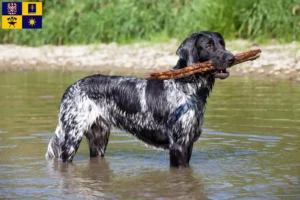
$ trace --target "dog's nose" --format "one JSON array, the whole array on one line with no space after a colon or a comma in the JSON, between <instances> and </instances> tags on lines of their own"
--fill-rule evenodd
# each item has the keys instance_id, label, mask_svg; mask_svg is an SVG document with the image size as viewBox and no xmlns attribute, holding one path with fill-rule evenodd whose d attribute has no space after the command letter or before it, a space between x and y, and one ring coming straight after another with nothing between
<instances>
[{"instance_id":1,"label":"dog's nose","mask_svg":"<svg viewBox=\"0 0 300 200\"><path fill-rule=\"evenodd\" d=\"M235 57L233 55L229 55L226 60L230 66L231 65L234 63L235 59Z\"/></svg>"}]
</instances>

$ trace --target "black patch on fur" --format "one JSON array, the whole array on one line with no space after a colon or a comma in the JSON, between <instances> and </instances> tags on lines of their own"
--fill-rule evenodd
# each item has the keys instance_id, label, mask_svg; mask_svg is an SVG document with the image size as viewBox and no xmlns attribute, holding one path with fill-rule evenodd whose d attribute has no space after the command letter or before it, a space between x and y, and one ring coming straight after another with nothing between
<instances>
[{"instance_id":1,"label":"black patch on fur","mask_svg":"<svg viewBox=\"0 0 300 200\"><path fill-rule=\"evenodd\" d=\"M86 93L89 98L97 101L98 102L103 101L103 99L108 90L108 88L112 83L111 78L108 77L103 75L92 75L94 76L90 76L83 79L82 84Z\"/></svg>"},{"instance_id":2,"label":"black patch on fur","mask_svg":"<svg viewBox=\"0 0 300 200\"><path fill-rule=\"evenodd\" d=\"M136 133L135 135L137 138L150 145L159 148L168 149L169 145L169 140L167 136L167 135L162 133L157 130L153 130L143 129L142 130Z\"/></svg>"},{"instance_id":3,"label":"black patch on fur","mask_svg":"<svg viewBox=\"0 0 300 200\"><path fill-rule=\"evenodd\" d=\"M149 110L152 110L152 114L155 121L159 123L166 123L169 116L169 109L167 109L167 98L166 94L164 90L164 81L162 80L149 80L147 83L145 94L146 102Z\"/></svg>"},{"instance_id":4,"label":"black patch on fur","mask_svg":"<svg viewBox=\"0 0 300 200\"><path fill-rule=\"evenodd\" d=\"M125 79L121 81L118 80L122 78L121 76L111 76L96 75L87 77L84 83L87 92L86 92L89 98L96 100L100 103L103 103L103 101L113 101L120 110L125 111L129 114L135 114L141 111L140 100L138 96L138 92L136 88L136 82L129 79Z\"/></svg>"},{"instance_id":5,"label":"black patch on fur","mask_svg":"<svg viewBox=\"0 0 300 200\"><path fill-rule=\"evenodd\" d=\"M132 82L126 80L117 85L114 86L111 91L110 96L109 98L113 99L113 100L120 109L120 110L124 111L129 114L135 114L141 111L140 99L139 98L139 93L136 88L136 82Z\"/></svg>"}]
</instances>

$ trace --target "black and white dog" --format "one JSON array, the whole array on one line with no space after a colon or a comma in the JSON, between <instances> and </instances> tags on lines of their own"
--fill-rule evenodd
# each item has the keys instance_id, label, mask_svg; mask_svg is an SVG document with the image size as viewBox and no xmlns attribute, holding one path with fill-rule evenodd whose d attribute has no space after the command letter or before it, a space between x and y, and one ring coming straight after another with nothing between
<instances>
[{"instance_id":1,"label":"black and white dog","mask_svg":"<svg viewBox=\"0 0 300 200\"><path fill-rule=\"evenodd\" d=\"M193 34L183 41L176 53L180 57L174 69L183 68L193 63L211 60L218 67L215 72L199 73L186 78L166 80L148 80L131 77L96 75L86 77L72 84L65 92L62 98L59 114L59 122L55 132L49 144L46 157L50 159L57 158L62 162L71 161L76 153L83 136L86 136L89 146L91 157L104 156L108 141L111 127L113 126L128 132L146 144L169 151L170 157L170 165L176 167L188 167L192 152L193 144L200 137L205 109L206 100L214 84L215 78L226 79L230 74L225 70L234 63L235 57L225 49L225 44L221 34L214 32L200 32Z\"/></svg>"}]
</instances>

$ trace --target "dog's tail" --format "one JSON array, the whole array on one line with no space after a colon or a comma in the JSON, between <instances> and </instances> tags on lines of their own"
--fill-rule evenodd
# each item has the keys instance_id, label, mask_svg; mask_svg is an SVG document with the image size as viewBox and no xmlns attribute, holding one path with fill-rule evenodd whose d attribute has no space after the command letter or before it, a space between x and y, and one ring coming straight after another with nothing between
<instances>
[{"instance_id":1,"label":"dog's tail","mask_svg":"<svg viewBox=\"0 0 300 200\"><path fill-rule=\"evenodd\" d=\"M59 141L61 140L59 139L63 137L58 136L62 134L62 130L60 125L58 125L54 134L48 145L48 148L45 156L47 160L48 159L52 159L57 158L60 156L61 152L61 148L60 148L63 141Z\"/></svg>"}]
</instances>

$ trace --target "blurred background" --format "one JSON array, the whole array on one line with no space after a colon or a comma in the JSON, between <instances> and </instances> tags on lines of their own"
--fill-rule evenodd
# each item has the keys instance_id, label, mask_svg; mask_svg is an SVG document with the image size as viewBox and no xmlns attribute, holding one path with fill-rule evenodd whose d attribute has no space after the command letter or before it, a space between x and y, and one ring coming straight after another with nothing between
<instances>
[{"instance_id":1,"label":"blurred background","mask_svg":"<svg viewBox=\"0 0 300 200\"><path fill-rule=\"evenodd\" d=\"M227 39L232 39L241 38L259 42L267 42L274 38L280 42L290 42L300 39L300 0L244 0L240 1L236 0L165 0L161 1L153 0L88 0L84 1L66 0L48 0L43 2L43 30L8 30L2 30L0 33L1 43L5 44L9 43L35 46L47 44L62 45L118 42L119 43L130 43L143 40L152 41L166 41L171 38L175 38L181 40L192 33L202 30L211 30L219 32Z\"/></svg>"}]
</instances>

